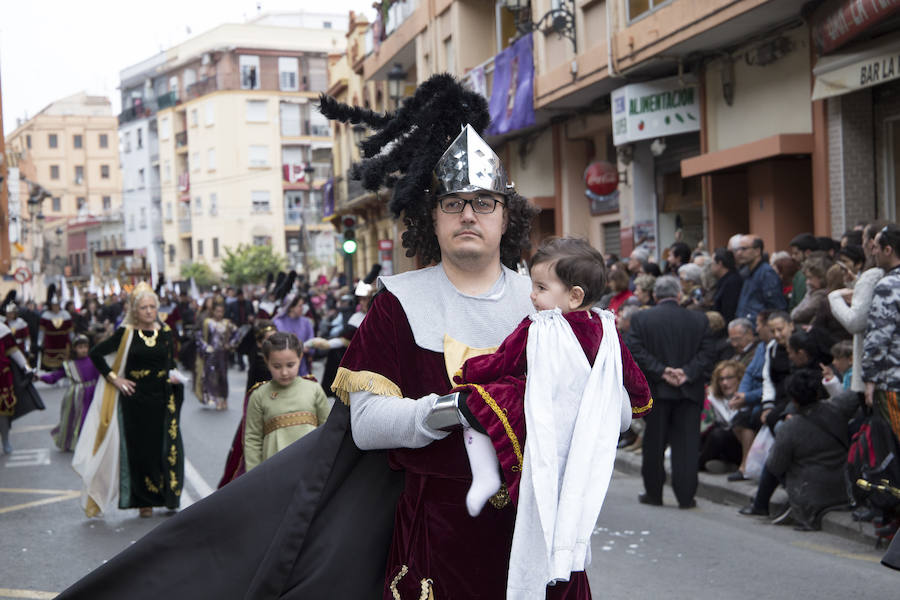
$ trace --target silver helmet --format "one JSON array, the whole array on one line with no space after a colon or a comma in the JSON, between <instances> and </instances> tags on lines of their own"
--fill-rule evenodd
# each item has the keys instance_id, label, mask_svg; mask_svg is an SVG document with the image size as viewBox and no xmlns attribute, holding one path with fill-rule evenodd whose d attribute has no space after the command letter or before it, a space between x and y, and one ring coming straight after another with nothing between
<instances>
[{"instance_id":1,"label":"silver helmet","mask_svg":"<svg viewBox=\"0 0 900 600\"><path fill-rule=\"evenodd\" d=\"M498 156L478 134L471 125L467 124L441 157L434 169L436 197L440 197L455 193L471 192L483 190L505 195L512 193L513 186Z\"/></svg>"}]
</instances>

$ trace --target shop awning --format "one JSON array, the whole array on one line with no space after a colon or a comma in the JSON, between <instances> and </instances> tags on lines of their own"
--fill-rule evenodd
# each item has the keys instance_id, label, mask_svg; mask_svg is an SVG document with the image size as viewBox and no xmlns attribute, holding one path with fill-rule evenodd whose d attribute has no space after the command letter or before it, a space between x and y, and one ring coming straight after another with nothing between
<instances>
[{"instance_id":1,"label":"shop awning","mask_svg":"<svg viewBox=\"0 0 900 600\"><path fill-rule=\"evenodd\" d=\"M812 72L815 78L812 100L819 100L852 92L900 78L900 38L891 35L889 41L883 37L820 58Z\"/></svg>"},{"instance_id":2,"label":"shop awning","mask_svg":"<svg viewBox=\"0 0 900 600\"><path fill-rule=\"evenodd\" d=\"M780 134L724 150L704 154L681 161L681 177L689 177L710 174L714 172L721 171L762 160L783 156L810 155L813 150L813 134Z\"/></svg>"}]
</instances>

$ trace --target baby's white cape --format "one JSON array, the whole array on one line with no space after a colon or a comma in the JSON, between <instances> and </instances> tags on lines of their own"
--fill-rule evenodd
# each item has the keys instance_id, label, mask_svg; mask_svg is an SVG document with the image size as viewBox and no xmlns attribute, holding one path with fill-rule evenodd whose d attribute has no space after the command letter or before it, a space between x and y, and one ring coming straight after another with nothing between
<instances>
[{"instance_id":1,"label":"baby's white cape","mask_svg":"<svg viewBox=\"0 0 900 600\"><path fill-rule=\"evenodd\" d=\"M532 314L527 343L527 375L524 407L527 433L507 588L507 600L544 600L548 583L569 580L571 571L584 571L591 558L590 548L591 536L608 488L613 468L623 408L631 406L623 382L621 352L613 314L607 311L592 312L591 317L602 319L603 337L592 368L569 324L559 309Z\"/></svg>"}]
</instances>

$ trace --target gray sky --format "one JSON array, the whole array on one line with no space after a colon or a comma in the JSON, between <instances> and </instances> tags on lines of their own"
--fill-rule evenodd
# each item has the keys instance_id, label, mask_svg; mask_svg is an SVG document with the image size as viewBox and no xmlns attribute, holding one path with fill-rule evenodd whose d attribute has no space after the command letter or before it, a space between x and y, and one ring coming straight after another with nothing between
<instances>
[{"instance_id":1,"label":"gray sky","mask_svg":"<svg viewBox=\"0 0 900 600\"><path fill-rule=\"evenodd\" d=\"M0 76L2 83L3 123L7 135L15 128L17 118L31 117L55 100L81 91L110 97L115 113L120 109L117 88L119 71L189 38L188 27L194 36L226 22L239 23L258 15L258 4L263 13L284 10L326 11L345 15L350 10L364 13L371 21L374 14L371 0L167 0L153 0L143 3L119 0L36 0L24 1L4 0L0 9Z\"/></svg>"}]
</instances>

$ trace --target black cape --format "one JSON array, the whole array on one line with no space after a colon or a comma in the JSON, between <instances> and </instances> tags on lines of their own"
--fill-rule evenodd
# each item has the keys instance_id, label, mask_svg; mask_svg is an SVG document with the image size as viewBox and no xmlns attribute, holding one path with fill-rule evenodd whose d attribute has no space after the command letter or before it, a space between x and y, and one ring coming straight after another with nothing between
<instances>
[{"instance_id":1,"label":"black cape","mask_svg":"<svg viewBox=\"0 0 900 600\"><path fill-rule=\"evenodd\" d=\"M386 451L360 451L353 442L349 426L349 408L337 401L326 423L239 478L159 525L156 529L63 592L57 599L130 599L167 600L206 598L229 599L362 599L382 597L396 505L403 483L403 473L389 469Z\"/></svg>"},{"instance_id":2,"label":"black cape","mask_svg":"<svg viewBox=\"0 0 900 600\"><path fill-rule=\"evenodd\" d=\"M35 410L45 410L45 405L33 384L31 377L25 374L19 366L14 361L10 360L10 366L13 374L14 390L17 400L11 420L17 419Z\"/></svg>"}]
</instances>

